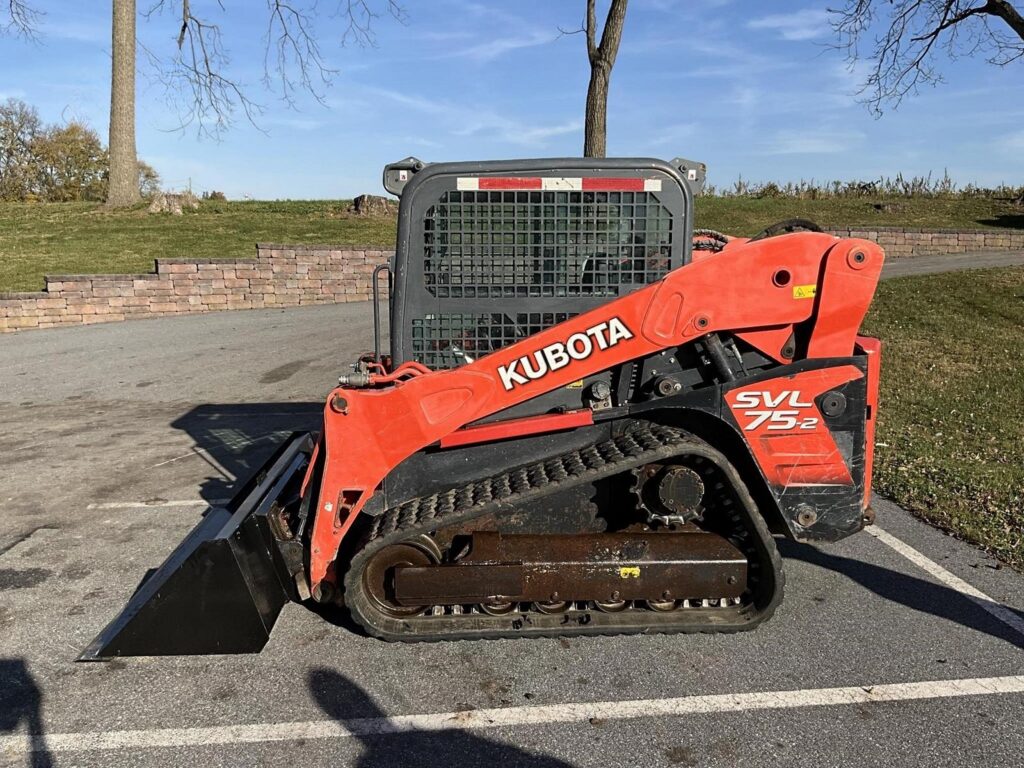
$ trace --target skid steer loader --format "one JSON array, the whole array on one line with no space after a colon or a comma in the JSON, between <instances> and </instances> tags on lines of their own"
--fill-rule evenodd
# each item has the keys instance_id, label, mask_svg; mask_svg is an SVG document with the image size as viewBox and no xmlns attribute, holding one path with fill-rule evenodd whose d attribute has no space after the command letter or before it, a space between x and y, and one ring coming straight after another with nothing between
<instances>
[{"instance_id":1,"label":"skid steer loader","mask_svg":"<svg viewBox=\"0 0 1024 768\"><path fill-rule=\"evenodd\" d=\"M374 274L375 319L386 274L390 303L390 351L384 352L378 321L373 352L362 357L327 397L320 433L293 435L225 508L212 509L82 654L83 660L140 655L258 652L287 601L317 603L322 611L343 610L371 636L400 641L660 632L729 632L751 629L769 617L782 598L783 574L773 535L833 542L870 523L869 497L881 343L857 332L874 293L884 257L876 243L830 236L807 222L786 222L747 240L693 229L694 198L703 180L704 166L685 160L581 159L429 164L410 158L386 167L383 185L400 199L396 255Z\"/></svg>"}]
</instances>

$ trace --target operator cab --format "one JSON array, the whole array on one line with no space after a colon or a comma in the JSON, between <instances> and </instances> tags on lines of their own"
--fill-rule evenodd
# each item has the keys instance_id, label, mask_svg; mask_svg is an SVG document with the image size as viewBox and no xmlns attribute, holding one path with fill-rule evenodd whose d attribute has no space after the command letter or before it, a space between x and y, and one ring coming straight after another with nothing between
<instances>
[{"instance_id":1,"label":"operator cab","mask_svg":"<svg viewBox=\"0 0 1024 768\"><path fill-rule=\"evenodd\" d=\"M435 369L458 367L657 280L691 260L693 198L703 186L705 166L678 158L670 162L652 159L550 159L429 164L411 157L386 166L383 186L400 199L397 249L391 268L391 364L414 361Z\"/></svg>"}]
</instances>

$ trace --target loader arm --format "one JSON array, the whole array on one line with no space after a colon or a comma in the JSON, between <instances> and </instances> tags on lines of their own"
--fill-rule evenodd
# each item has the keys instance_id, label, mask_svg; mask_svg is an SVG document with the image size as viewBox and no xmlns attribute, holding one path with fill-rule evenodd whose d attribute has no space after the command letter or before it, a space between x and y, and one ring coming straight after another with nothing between
<instances>
[{"instance_id":1,"label":"loader arm","mask_svg":"<svg viewBox=\"0 0 1024 768\"><path fill-rule=\"evenodd\" d=\"M324 583L337 581L332 569L341 542L387 474L409 457L474 422L598 372L718 332L733 332L779 362L784 362L777 340L790 337L797 327L805 337L806 359L851 356L859 329L874 293L884 258L882 250L872 242L804 232L757 241L732 242L720 252L696 260L669 273L664 279L565 321L454 370L424 372L421 366L409 367L381 387L365 389L337 388L328 399L318 454L322 476L318 488L306 483L316 502L309 559L309 578L314 598L322 595Z\"/></svg>"}]
</instances>

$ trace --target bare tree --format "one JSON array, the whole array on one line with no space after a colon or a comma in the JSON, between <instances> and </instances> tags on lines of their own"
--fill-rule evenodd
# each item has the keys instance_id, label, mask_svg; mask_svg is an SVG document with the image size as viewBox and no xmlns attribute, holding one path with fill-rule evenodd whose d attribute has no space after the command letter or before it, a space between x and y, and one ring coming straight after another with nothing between
<instances>
[{"instance_id":1,"label":"bare tree","mask_svg":"<svg viewBox=\"0 0 1024 768\"><path fill-rule=\"evenodd\" d=\"M195 127L200 134L215 135L230 126L239 112L254 125L263 108L250 96L249 86L231 74L231 64L218 23L193 11L193 0L156 0L143 14L147 19L163 11L174 11L180 21L175 39L176 45L170 57L158 50L143 49L181 119L180 128ZM325 62L315 20L321 16L341 20L337 38L340 43L373 46L376 42L374 23L385 13L404 23L407 15L398 0L337 0L334 11L326 14L315 0L266 0L268 22L265 37L263 85L293 106L298 92L304 90L323 102L323 89L336 73ZM111 164L108 204L113 206L130 205L139 199L135 138L136 0L112 0L112 79L109 147ZM0 30L34 38L42 14L26 0L0 0ZM218 9L224 11L223 0L214 0Z\"/></svg>"},{"instance_id":2,"label":"bare tree","mask_svg":"<svg viewBox=\"0 0 1024 768\"><path fill-rule=\"evenodd\" d=\"M112 19L112 54L109 138L109 175L106 204L110 207L122 207L132 205L141 199L138 181L138 164L135 127L136 35L136 0L113 0Z\"/></svg>"},{"instance_id":3,"label":"bare tree","mask_svg":"<svg viewBox=\"0 0 1024 768\"><path fill-rule=\"evenodd\" d=\"M180 19L174 54L168 59L156 51L144 51L181 118L180 128L194 127L200 134L215 136L230 126L239 115L255 125L264 108L251 97L249 85L233 77L221 27L212 18L193 11L191 0L156 0L144 15L147 19L165 10L174 9ZM323 90L337 73L326 63L316 22L319 15L340 20L339 42L343 45L354 43L364 47L376 45L374 22L386 13L402 23L408 18L398 0L338 0L333 12L325 14L315 0L266 0L267 18L264 46L262 85L290 106L294 105L299 92L304 92L323 102Z\"/></svg>"},{"instance_id":4,"label":"bare tree","mask_svg":"<svg viewBox=\"0 0 1024 768\"><path fill-rule=\"evenodd\" d=\"M0 32L16 35L31 39L35 37L37 28L43 14L34 8L23 0L0 0L0 8L6 6L5 14L6 18L0 25Z\"/></svg>"},{"instance_id":5,"label":"bare tree","mask_svg":"<svg viewBox=\"0 0 1024 768\"><path fill-rule=\"evenodd\" d=\"M107 204L113 208L134 204L140 200L135 130L136 30L136 0L113 0L111 17L112 41L111 93L109 135L109 178L107 188ZM27 38L35 38L42 14L23 0L6 0L7 22L1 28Z\"/></svg>"},{"instance_id":6,"label":"bare tree","mask_svg":"<svg viewBox=\"0 0 1024 768\"><path fill-rule=\"evenodd\" d=\"M581 28L569 31L559 30L564 34L584 33L591 72L585 106L584 157L602 157L606 156L607 132L607 104L611 73L615 62L622 35L628 0L612 0L598 41L598 30L596 0L586 0L586 16Z\"/></svg>"},{"instance_id":7,"label":"bare tree","mask_svg":"<svg viewBox=\"0 0 1024 768\"><path fill-rule=\"evenodd\" d=\"M877 115L886 102L896 107L907 94L915 92L921 84L937 84L943 79L933 64L936 54L944 53L950 57L984 54L990 63L1001 66L1024 59L1024 17L1008 0L845 0L845 5L833 11L833 26L839 38L839 47L846 52L851 64L865 57L872 62L862 90L865 100ZM876 24L881 27L880 33L867 41L868 52L862 51L862 46Z\"/></svg>"}]
</instances>

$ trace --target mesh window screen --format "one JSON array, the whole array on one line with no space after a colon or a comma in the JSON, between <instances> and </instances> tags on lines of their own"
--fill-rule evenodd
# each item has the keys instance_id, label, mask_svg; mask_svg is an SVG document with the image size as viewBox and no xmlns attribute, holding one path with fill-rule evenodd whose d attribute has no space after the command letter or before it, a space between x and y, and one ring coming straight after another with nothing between
<instances>
[{"instance_id":1,"label":"mesh window screen","mask_svg":"<svg viewBox=\"0 0 1024 768\"><path fill-rule=\"evenodd\" d=\"M539 313L518 313L511 315L500 313L435 314L419 319L413 319L411 325L413 359L432 368L450 368L465 364L496 350L573 317L576 313Z\"/></svg>"},{"instance_id":2,"label":"mesh window screen","mask_svg":"<svg viewBox=\"0 0 1024 768\"><path fill-rule=\"evenodd\" d=\"M459 299L601 296L614 297L663 277L670 268L673 216L650 192L534 191L448 191L426 213L424 224L424 279L427 290L438 298Z\"/></svg>"}]
</instances>

